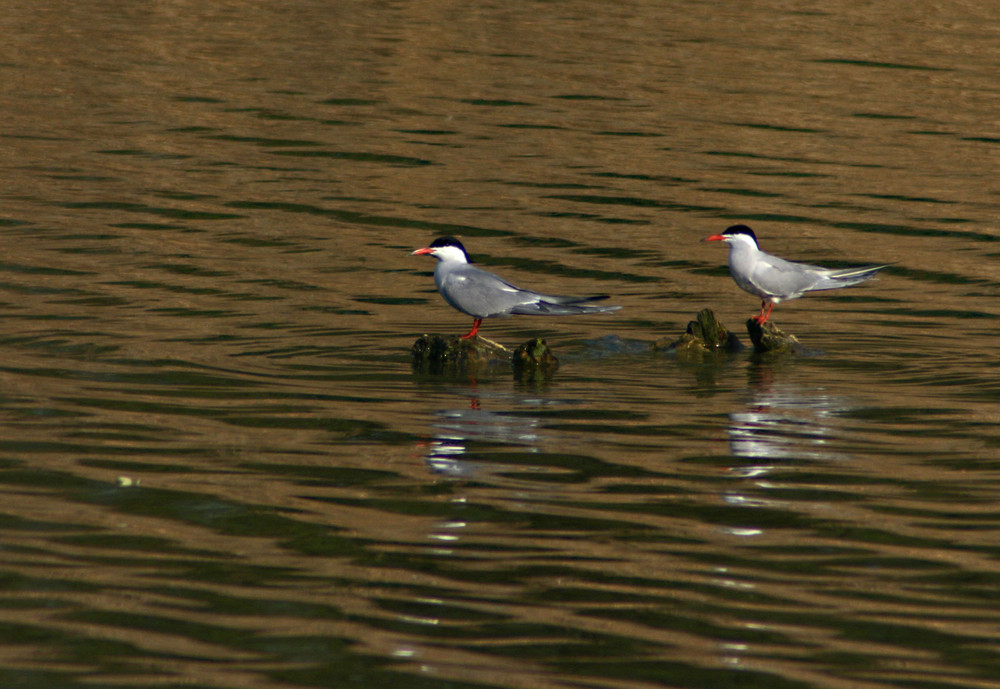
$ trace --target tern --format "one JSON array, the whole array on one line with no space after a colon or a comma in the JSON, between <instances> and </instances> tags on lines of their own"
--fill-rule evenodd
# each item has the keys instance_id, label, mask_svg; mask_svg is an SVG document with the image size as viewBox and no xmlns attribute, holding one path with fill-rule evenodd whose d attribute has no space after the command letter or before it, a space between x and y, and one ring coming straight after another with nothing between
<instances>
[{"instance_id":1,"label":"tern","mask_svg":"<svg viewBox=\"0 0 1000 689\"><path fill-rule=\"evenodd\" d=\"M831 269L803 263L791 262L761 251L755 234L751 228L745 225L735 225L728 228L722 233L708 236L702 241L726 241L729 245L728 263L731 276L740 288L762 299L761 312L754 318L760 325L767 321L775 305L783 301L800 297L806 292L828 290L851 286L864 282L872 277L888 264L841 269Z\"/></svg>"},{"instance_id":2,"label":"tern","mask_svg":"<svg viewBox=\"0 0 1000 689\"><path fill-rule=\"evenodd\" d=\"M620 306L593 305L589 302L607 299L608 295L584 297L548 295L519 288L496 275L471 264L471 259L461 242L453 237L445 236L434 240L429 246L415 250L411 255L430 255L438 259L434 273L436 287L446 302L459 311L475 318L473 328L461 338L468 339L476 335L483 319L493 317L505 317L511 315L544 315L555 316L610 312L618 310Z\"/></svg>"}]
</instances>

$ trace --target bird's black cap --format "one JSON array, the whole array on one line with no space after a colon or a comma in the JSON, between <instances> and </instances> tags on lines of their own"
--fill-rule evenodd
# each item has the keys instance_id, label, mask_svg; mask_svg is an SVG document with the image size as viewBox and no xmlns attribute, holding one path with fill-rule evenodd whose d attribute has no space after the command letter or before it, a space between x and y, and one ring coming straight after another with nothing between
<instances>
[{"instance_id":1,"label":"bird's black cap","mask_svg":"<svg viewBox=\"0 0 1000 689\"><path fill-rule=\"evenodd\" d=\"M437 248L451 246L461 249L465 255L468 262L472 262L463 244L456 238L452 236L443 236L434 240L429 246L431 248Z\"/></svg>"},{"instance_id":2,"label":"bird's black cap","mask_svg":"<svg viewBox=\"0 0 1000 689\"><path fill-rule=\"evenodd\" d=\"M722 234L725 235L735 235L742 234L750 237L755 241L753 242L759 246L757 238L753 230L749 226L741 224L728 227Z\"/></svg>"}]
</instances>

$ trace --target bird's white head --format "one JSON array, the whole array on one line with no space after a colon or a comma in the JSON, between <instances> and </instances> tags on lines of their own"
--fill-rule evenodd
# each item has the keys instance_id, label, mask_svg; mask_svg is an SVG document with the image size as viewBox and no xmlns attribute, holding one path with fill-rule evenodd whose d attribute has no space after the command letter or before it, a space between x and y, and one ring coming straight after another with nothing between
<instances>
[{"instance_id":1,"label":"bird's white head","mask_svg":"<svg viewBox=\"0 0 1000 689\"><path fill-rule=\"evenodd\" d=\"M459 240L450 236L444 236L434 240L429 246L415 250L411 255L430 255L442 261L447 262L470 263L471 261L464 247Z\"/></svg>"},{"instance_id":2,"label":"bird's white head","mask_svg":"<svg viewBox=\"0 0 1000 689\"><path fill-rule=\"evenodd\" d=\"M759 245L755 233L750 227L741 224L732 226L726 229L723 233L712 235L706 238L702 241L724 241L733 246L738 246L743 245L759 251Z\"/></svg>"}]
</instances>

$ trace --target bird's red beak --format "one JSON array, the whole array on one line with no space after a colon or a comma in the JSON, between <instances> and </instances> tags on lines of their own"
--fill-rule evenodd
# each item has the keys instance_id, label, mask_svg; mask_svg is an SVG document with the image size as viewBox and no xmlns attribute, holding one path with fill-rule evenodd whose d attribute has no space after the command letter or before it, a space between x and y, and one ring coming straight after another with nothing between
<instances>
[{"instance_id":1,"label":"bird's red beak","mask_svg":"<svg viewBox=\"0 0 1000 689\"><path fill-rule=\"evenodd\" d=\"M725 241L726 237L721 234L714 234L703 239L702 241Z\"/></svg>"},{"instance_id":2,"label":"bird's red beak","mask_svg":"<svg viewBox=\"0 0 1000 689\"><path fill-rule=\"evenodd\" d=\"M433 249L429 247L425 247L416 250L411 253L411 255L424 255L433 253Z\"/></svg>"}]
</instances>

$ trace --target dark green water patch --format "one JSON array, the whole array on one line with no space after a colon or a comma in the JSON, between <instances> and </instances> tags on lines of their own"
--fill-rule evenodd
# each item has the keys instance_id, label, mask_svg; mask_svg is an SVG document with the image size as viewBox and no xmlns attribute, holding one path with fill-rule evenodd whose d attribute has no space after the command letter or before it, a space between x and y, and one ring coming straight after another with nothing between
<instances>
[{"instance_id":1,"label":"dark green water patch","mask_svg":"<svg viewBox=\"0 0 1000 689\"><path fill-rule=\"evenodd\" d=\"M355 151L340 151L318 150L309 151L289 150L272 151L272 155L289 156L307 158L320 158L358 162L375 163L394 166L417 166L434 165L434 161L421 158Z\"/></svg>"},{"instance_id":2,"label":"dark green water patch","mask_svg":"<svg viewBox=\"0 0 1000 689\"><path fill-rule=\"evenodd\" d=\"M942 68L924 65L863 60L835 58L827 58L825 59L815 59L811 61L821 64L827 64L853 66L881 69L893 69L923 71L954 71L948 68Z\"/></svg>"}]
</instances>

